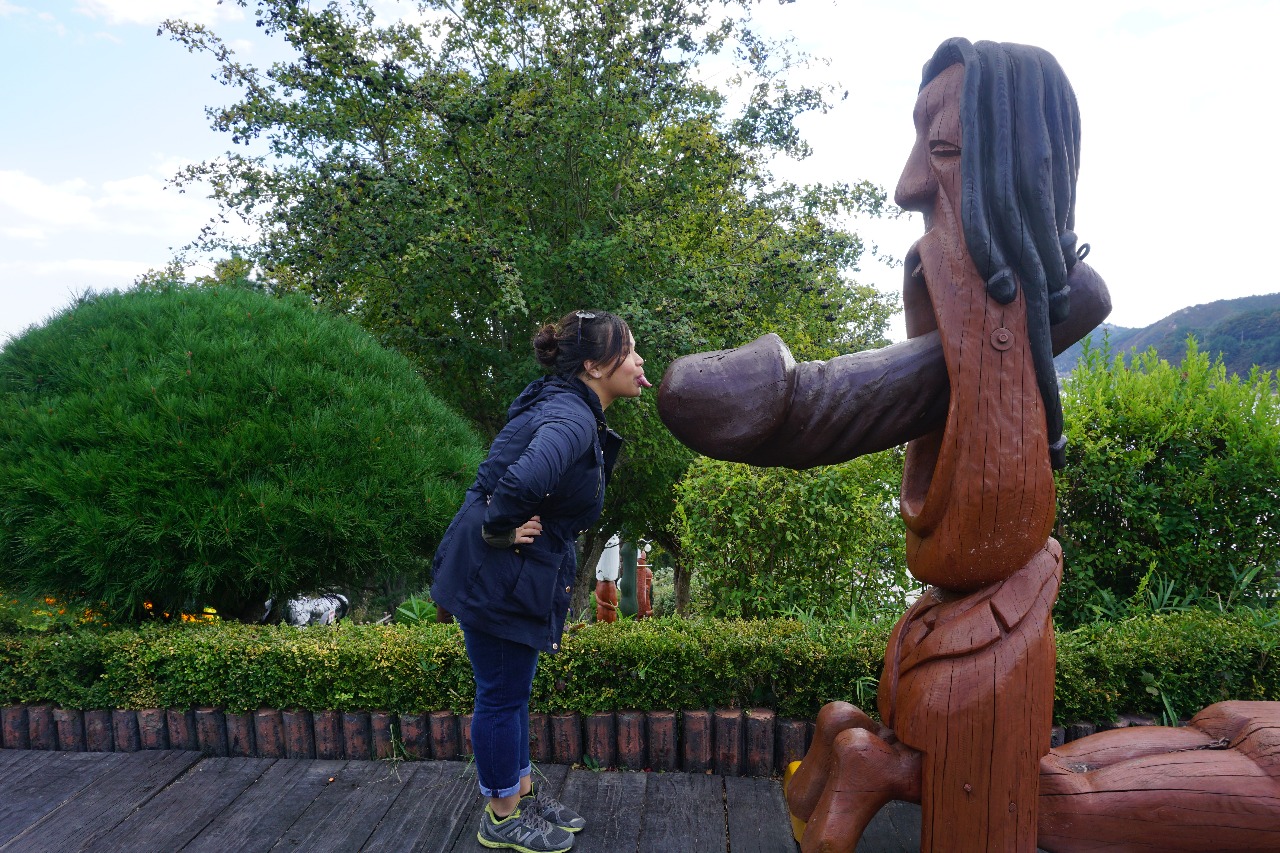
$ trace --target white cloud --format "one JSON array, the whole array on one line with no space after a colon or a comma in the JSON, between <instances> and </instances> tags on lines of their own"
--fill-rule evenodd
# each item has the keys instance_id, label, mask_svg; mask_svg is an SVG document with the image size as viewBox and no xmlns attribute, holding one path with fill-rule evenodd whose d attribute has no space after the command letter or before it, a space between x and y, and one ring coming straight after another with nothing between
<instances>
[{"instance_id":1,"label":"white cloud","mask_svg":"<svg viewBox=\"0 0 1280 853\"><path fill-rule=\"evenodd\" d=\"M154 265L144 261L95 258L74 258L70 259L39 261L0 262L0 277L11 280L22 278L57 276L67 273L98 280L127 283Z\"/></svg>"},{"instance_id":2,"label":"white cloud","mask_svg":"<svg viewBox=\"0 0 1280 853\"><path fill-rule=\"evenodd\" d=\"M34 225L64 227L84 226L94 223L93 200L86 195L87 185L83 180L75 179L49 185L19 171L0 171L0 221L8 225L16 218L29 228Z\"/></svg>"},{"instance_id":3,"label":"white cloud","mask_svg":"<svg viewBox=\"0 0 1280 853\"><path fill-rule=\"evenodd\" d=\"M220 21L241 20L244 16L242 10L230 1L219 4L216 0L78 0L75 11L96 19L104 19L111 24L137 24L153 26L167 19L183 19L205 24L213 24Z\"/></svg>"},{"instance_id":4,"label":"white cloud","mask_svg":"<svg viewBox=\"0 0 1280 853\"><path fill-rule=\"evenodd\" d=\"M5 0L0 0L0 16L7 16L15 14L26 14L30 12L27 8L15 5L10 3Z\"/></svg>"},{"instance_id":5,"label":"white cloud","mask_svg":"<svg viewBox=\"0 0 1280 853\"><path fill-rule=\"evenodd\" d=\"M186 242L213 213L214 205L196 193L181 194L156 175L139 175L104 181L97 187L80 178L52 184L18 171L0 171L0 232L9 235L21 233L25 239L42 239L79 232L106 234L154 236Z\"/></svg>"}]
</instances>

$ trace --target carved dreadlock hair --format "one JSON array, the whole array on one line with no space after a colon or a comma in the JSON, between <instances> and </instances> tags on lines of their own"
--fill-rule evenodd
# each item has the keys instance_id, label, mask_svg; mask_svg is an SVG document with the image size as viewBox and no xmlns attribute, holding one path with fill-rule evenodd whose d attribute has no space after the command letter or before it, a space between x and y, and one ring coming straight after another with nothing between
<instances>
[{"instance_id":1,"label":"carved dreadlock hair","mask_svg":"<svg viewBox=\"0 0 1280 853\"><path fill-rule=\"evenodd\" d=\"M1029 339L1038 386L1045 405L1051 460L1055 468L1063 466L1065 451L1061 402L1053 363L1049 326L1066 318L1069 311L1068 273L1078 259L1073 229L1080 142L1080 120L1075 94L1057 61L1047 51L1031 46L954 38L942 43L924 68L921 90L946 68L959 63L965 68L961 104L961 217L968 248L991 298L1004 305L1014 300L1021 286L1026 306Z\"/></svg>"}]
</instances>

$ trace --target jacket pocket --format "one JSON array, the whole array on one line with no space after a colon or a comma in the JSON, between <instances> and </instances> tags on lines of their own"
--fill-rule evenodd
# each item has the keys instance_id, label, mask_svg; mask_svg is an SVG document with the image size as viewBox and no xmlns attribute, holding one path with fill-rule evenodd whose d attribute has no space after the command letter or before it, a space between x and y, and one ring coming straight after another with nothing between
<instances>
[{"instance_id":1,"label":"jacket pocket","mask_svg":"<svg viewBox=\"0 0 1280 853\"><path fill-rule=\"evenodd\" d=\"M551 614L554 595L558 583L559 567L563 559L562 555L521 546L518 554L513 550L508 552L514 559L515 565L511 567L515 572L514 581L503 603L504 609L542 619L548 618Z\"/></svg>"}]
</instances>

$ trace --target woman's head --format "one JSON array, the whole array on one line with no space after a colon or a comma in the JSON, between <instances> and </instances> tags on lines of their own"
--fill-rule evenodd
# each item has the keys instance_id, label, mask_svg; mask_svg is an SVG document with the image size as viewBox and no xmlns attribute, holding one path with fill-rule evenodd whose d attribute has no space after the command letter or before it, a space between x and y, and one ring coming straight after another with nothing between
<instances>
[{"instance_id":1,"label":"woman's head","mask_svg":"<svg viewBox=\"0 0 1280 853\"><path fill-rule=\"evenodd\" d=\"M636 351L633 337L626 323L620 318L608 312L579 310L566 315L557 323L546 323L534 337L534 349L539 362L559 375L579 377L596 392L604 409L618 396L639 396L642 388L651 387L643 372L643 360Z\"/></svg>"},{"instance_id":2,"label":"woman's head","mask_svg":"<svg viewBox=\"0 0 1280 853\"><path fill-rule=\"evenodd\" d=\"M633 346L632 335L625 321L611 313L598 310L579 310L565 315L558 323L546 323L534 336L533 343L537 359L545 367L558 375L575 376L584 371L584 363L588 361L610 373L621 364Z\"/></svg>"}]
</instances>

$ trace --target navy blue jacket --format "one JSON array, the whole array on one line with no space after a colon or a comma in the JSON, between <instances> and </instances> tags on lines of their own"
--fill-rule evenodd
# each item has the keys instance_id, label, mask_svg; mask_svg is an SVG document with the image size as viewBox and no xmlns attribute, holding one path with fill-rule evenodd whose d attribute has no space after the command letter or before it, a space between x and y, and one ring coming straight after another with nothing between
<instances>
[{"instance_id":1,"label":"navy blue jacket","mask_svg":"<svg viewBox=\"0 0 1280 853\"><path fill-rule=\"evenodd\" d=\"M465 626L549 652L558 651L576 573L576 538L599 519L606 485L622 439L606 426L598 396L576 377L549 376L532 382L509 407L508 422L494 441L461 507L442 539L433 562L432 598ZM502 536L536 515L541 516L542 532L532 543L498 548L487 543L481 532Z\"/></svg>"}]
</instances>

